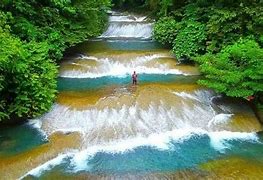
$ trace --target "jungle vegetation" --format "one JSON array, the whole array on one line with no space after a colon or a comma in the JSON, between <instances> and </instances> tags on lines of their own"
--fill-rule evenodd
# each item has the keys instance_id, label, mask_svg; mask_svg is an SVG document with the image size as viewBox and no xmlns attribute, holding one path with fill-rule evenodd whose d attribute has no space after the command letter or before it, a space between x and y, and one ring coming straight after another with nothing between
<instances>
[{"instance_id":1,"label":"jungle vegetation","mask_svg":"<svg viewBox=\"0 0 263 180\"><path fill-rule=\"evenodd\" d=\"M45 0L41 1L35 0L1 0L0 7L0 121L7 120L19 120L36 117L48 111L53 103L56 93L57 64L62 57L65 49L90 37L97 36L103 31L107 17L106 12L110 5L110 0L90 0L86 1L80 0Z\"/></svg>"},{"instance_id":2,"label":"jungle vegetation","mask_svg":"<svg viewBox=\"0 0 263 180\"><path fill-rule=\"evenodd\" d=\"M190 59L195 61L200 64L200 69L204 77L199 83L215 90L228 96L245 98L253 95L259 99L263 92L263 1L261 0L183 0L185 1L160 0L159 5L161 6L160 10L157 14L158 20L154 28L154 38L161 43L170 45L175 55L179 59Z\"/></svg>"}]
</instances>

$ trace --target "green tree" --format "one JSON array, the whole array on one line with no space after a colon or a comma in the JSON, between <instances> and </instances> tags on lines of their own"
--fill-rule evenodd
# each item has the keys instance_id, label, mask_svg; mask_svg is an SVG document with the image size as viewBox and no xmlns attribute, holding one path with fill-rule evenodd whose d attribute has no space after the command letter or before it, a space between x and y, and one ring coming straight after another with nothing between
<instances>
[{"instance_id":1,"label":"green tree","mask_svg":"<svg viewBox=\"0 0 263 180\"><path fill-rule=\"evenodd\" d=\"M174 18L170 17L163 17L165 18L161 18L156 24L155 22L154 29L154 36L155 40L156 40L162 43L163 44L167 44L172 45L180 28L180 24L178 24L176 20Z\"/></svg>"},{"instance_id":2,"label":"green tree","mask_svg":"<svg viewBox=\"0 0 263 180\"><path fill-rule=\"evenodd\" d=\"M200 69L203 74L205 78L198 83L214 89L218 92L226 94L227 96L238 97L246 97L252 95L256 95L263 91L263 49L254 40L246 39L242 39L231 45L229 45L223 48L219 53L215 54L208 53L202 56L196 58L196 61L200 63Z\"/></svg>"},{"instance_id":3,"label":"green tree","mask_svg":"<svg viewBox=\"0 0 263 180\"><path fill-rule=\"evenodd\" d=\"M56 86L57 68L54 62L49 58L48 53L49 48L47 43L41 43L31 42L27 44L23 44L19 39L12 36L7 32L2 32L0 35L1 40L0 45L0 70L1 74L0 83L1 110L0 119L9 118L35 117L49 110L53 102L56 91Z\"/></svg>"},{"instance_id":4,"label":"green tree","mask_svg":"<svg viewBox=\"0 0 263 180\"><path fill-rule=\"evenodd\" d=\"M0 5L0 99L0 120L17 120L36 117L44 113L49 110L54 100L56 93L57 63L62 57L65 49L88 38L99 35L104 30L106 19L106 11L110 5L110 0L92 0L86 1L76 0L72 1L58 0L47 0L43 1L29 0L15 0L17 1L4 0Z\"/></svg>"},{"instance_id":5,"label":"green tree","mask_svg":"<svg viewBox=\"0 0 263 180\"><path fill-rule=\"evenodd\" d=\"M169 7L170 7L174 4L172 2L174 1L171 0L161 0L159 4L160 4L161 7L160 12L163 16L167 16L168 15L168 11Z\"/></svg>"},{"instance_id":6,"label":"green tree","mask_svg":"<svg viewBox=\"0 0 263 180\"><path fill-rule=\"evenodd\" d=\"M173 19L177 22L177 26L173 24L171 26L181 27L176 36L169 39L166 32L158 29L154 29L154 38L162 43L171 41L171 39L178 39L174 41L173 49L177 57L185 56L191 58L197 55L206 53L207 52L217 53L225 46L236 42L239 38L253 35L257 42L262 42L261 38L263 34L263 1L257 0L251 0L247 1L239 0L235 1L217 0L208 1L204 0L186 1L180 1L183 5L176 7L174 1L169 13ZM164 21L160 18L156 23L160 27L164 26L169 27L168 22ZM192 52L188 53L188 48ZM196 49L201 45L200 49Z\"/></svg>"},{"instance_id":7,"label":"green tree","mask_svg":"<svg viewBox=\"0 0 263 180\"><path fill-rule=\"evenodd\" d=\"M182 28L180 30L173 43L173 51L175 54L177 58L188 57L194 57L201 53L205 51L205 42L206 38L205 25L196 21L186 21Z\"/></svg>"}]
</instances>

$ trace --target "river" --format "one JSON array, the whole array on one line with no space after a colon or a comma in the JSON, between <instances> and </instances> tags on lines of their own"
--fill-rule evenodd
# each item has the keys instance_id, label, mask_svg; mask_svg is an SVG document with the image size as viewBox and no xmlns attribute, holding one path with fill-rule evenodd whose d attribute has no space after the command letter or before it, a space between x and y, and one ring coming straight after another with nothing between
<instances>
[{"instance_id":1,"label":"river","mask_svg":"<svg viewBox=\"0 0 263 180\"><path fill-rule=\"evenodd\" d=\"M247 102L224 97L204 87L197 85L196 81L201 78L197 65L179 63L169 50L152 40L152 31L153 21L140 15L112 12L109 18L109 28L99 37L80 44L70 50L65 57L60 66L58 81L58 88L59 92L56 102L50 111L38 119L30 120L25 124L10 128L0 129L0 179L29 179L33 178L46 179L211 179L263 179L263 143L262 126ZM138 73L138 85L132 85L130 77L134 70Z\"/></svg>"}]
</instances>

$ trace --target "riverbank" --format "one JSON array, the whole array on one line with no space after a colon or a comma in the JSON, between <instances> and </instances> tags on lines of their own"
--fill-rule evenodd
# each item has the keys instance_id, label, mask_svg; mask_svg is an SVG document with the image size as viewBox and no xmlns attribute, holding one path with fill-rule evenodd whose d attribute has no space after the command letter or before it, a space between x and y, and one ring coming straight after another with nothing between
<instances>
[{"instance_id":1,"label":"riverbank","mask_svg":"<svg viewBox=\"0 0 263 180\"><path fill-rule=\"evenodd\" d=\"M258 118L262 125L263 125L263 110L262 106L263 105L259 106L260 105L256 106L256 110L255 111Z\"/></svg>"}]
</instances>

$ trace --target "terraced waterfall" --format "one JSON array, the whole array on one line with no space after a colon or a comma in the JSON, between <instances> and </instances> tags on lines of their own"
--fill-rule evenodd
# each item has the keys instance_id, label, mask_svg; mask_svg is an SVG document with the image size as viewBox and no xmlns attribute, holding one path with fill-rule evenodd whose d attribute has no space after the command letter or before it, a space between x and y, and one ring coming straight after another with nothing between
<instances>
[{"instance_id":1,"label":"terraced waterfall","mask_svg":"<svg viewBox=\"0 0 263 180\"><path fill-rule=\"evenodd\" d=\"M211 90L197 85L196 82L200 77L197 66L189 64L180 64L169 50L154 42L151 37L153 22L145 17L136 15L113 12L109 18L109 27L100 37L81 44L71 50L61 64L58 85L59 92L57 100L50 112L39 119L30 120L28 123L7 131L1 129L0 144L0 179L26 179L33 176L42 179L149 179L168 179L179 178L183 179L224 178L263 178L263 139L261 126L247 102L222 97ZM134 70L138 73L138 86L131 85L131 75Z\"/></svg>"}]
</instances>

